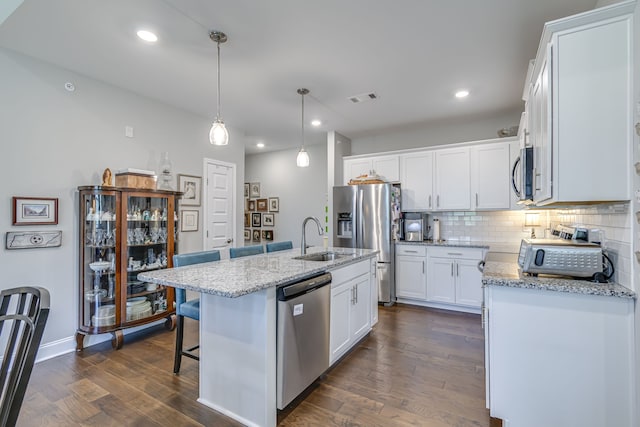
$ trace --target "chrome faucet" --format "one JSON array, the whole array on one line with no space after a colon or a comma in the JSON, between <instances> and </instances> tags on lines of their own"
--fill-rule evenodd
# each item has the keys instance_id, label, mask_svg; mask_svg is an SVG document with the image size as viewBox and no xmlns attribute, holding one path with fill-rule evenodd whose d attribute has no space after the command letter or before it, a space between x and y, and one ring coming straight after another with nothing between
<instances>
[{"instance_id":1,"label":"chrome faucet","mask_svg":"<svg viewBox=\"0 0 640 427\"><path fill-rule=\"evenodd\" d=\"M309 220L314 220L318 228L318 232L321 237L324 233L321 224L317 217L315 217L311 216L304 219L302 225L301 249L301 255L305 255L307 247L306 246L306 238L305 231L306 225Z\"/></svg>"}]
</instances>

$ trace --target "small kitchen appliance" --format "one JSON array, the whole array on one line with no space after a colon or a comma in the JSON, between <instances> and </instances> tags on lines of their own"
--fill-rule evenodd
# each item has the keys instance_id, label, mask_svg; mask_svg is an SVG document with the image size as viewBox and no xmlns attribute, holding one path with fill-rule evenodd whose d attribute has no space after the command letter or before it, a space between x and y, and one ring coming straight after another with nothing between
<instances>
[{"instance_id":1,"label":"small kitchen appliance","mask_svg":"<svg viewBox=\"0 0 640 427\"><path fill-rule=\"evenodd\" d=\"M403 212L404 234L404 241L422 241L427 239L427 233L428 215L423 213L415 212Z\"/></svg>"},{"instance_id":2,"label":"small kitchen appliance","mask_svg":"<svg viewBox=\"0 0 640 427\"><path fill-rule=\"evenodd\" d=\"M536 274L549 274L585 278L597 277L603 273L603 256L602 249L598 244L557 238L555 239L523 239L520 246L518 261L523 273Z\"/></svg>"}]
</instances>

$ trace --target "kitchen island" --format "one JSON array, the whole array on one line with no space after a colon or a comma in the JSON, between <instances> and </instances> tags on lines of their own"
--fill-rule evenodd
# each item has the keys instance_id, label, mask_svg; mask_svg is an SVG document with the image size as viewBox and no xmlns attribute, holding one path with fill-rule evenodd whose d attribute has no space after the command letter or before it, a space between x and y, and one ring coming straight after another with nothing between
<instances>
[{"instance_id":1,"label":"kitchen island","mask_svg":"<svg viewBox=\"0 0 640 427\"><path fill-rule=\"evenodd\" d=\"M486 397L491 416L500 418L510 425L520 427L550 425L599 427L605 425L630 427L638 425L633 403L635 398L634 333L633 316L635 293L626 287L613 283L605 284L559 277L535 277L524 275L517 266L517 254L488 253L483 273L484 301L482 314L485 333Z\"/></svg>"},{"instance_id":2,"label":"kitchen island","mask_svg":"<svg viewBox=\"0 0 640 427\"><path fill-rule=\"evenodd\" d=\"M247 425L256 426L275 426L277 421L276 396L276 290L278 286L297 281L318 273L328 271L334 275L334 282L353 266L359 267L359 271L369 272L378 251L341 248L328 248L339 256L329 261L312 261L293 259L300 255L300 248L290 250L138 274L139 280L200 292L200 320L199 324L200 342L199 402ZM327 251L320 248L309 248L308 253Z\"/></svg>"}]
</instances>

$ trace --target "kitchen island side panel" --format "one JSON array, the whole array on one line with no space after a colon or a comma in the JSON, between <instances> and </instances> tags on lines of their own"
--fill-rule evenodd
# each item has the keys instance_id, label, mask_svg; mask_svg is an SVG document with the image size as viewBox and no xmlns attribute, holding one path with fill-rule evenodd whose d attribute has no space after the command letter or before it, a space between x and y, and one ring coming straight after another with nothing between
<instances>
[{"instance_id":1,"label":"kitchen island side panel","mask_svg":"<svg viewBox=\"0 0 640 427\"><path fill-rule=\"evenodd\" d=\"M272 287L237 298L229 298L204 293L200 293L200 356L201 360L199 382L200 395L198 401L246 425L271 427L276 425L277 420L276 401L276 288Z\"/></svg>"}]
</instances>

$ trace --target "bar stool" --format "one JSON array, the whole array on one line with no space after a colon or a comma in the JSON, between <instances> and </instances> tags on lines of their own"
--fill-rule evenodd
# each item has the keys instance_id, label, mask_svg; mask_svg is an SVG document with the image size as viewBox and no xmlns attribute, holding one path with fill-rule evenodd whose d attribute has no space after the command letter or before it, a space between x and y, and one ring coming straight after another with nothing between
<instances>
[{"instance_id":1,"label":"bar stool","mask_svg":"<svg viewBox=\"0 0 640 427\"><path fill-rule=\"evenodd\" d=\"M2 356L0 378L0 426L15 426L29 381L48 317L50 305L50 295L46 289L39 287L19 287L0 291L0 337ZM5 335L5 326L8 331Z\"/></svg>"},{"instance_id":2,"label":"bar stool","mask_svg":"<svg viewBox=\"0 0 640 427\"><path fill-rule=\"evenodd\" d=\"M261 245L254 245L252 246L247 246L235 248L230 248L230 258L235 258L264 253L264 247Z\"/></svg>"},{"instance_id":3,"label":"bar stool","mask_svg":"<svg viewBox=\"0 0 640 427\"><path fill-rule=\"evenodd\" d=\"M174 374L178 374L180 369L182 356L188 357L199 361L199 357L191 352L199 348L199 344L183 350L184 321L184 317L186 317L199 321L199 310L200 302L199 298L186 301L186 290L175 288L176 310L177 319L176 340L174 360ZM220 261L220 252L217 250L204 251L182 254L177 254L173 256L173 267L180 267L189 265L216 261Z\"/></svg>"},{"instance_id":4,"label":"bar stool","mask_svg":"<svg viewBox=\"0 0 640 427\"><path fill-rule=\"evenodd\" d=\"M266 251L267 253L285 250L293 249L293 245L291 241L282 241L284 242L280 242L270 243L266 244Z\"/></svg>"}]
</instances>

